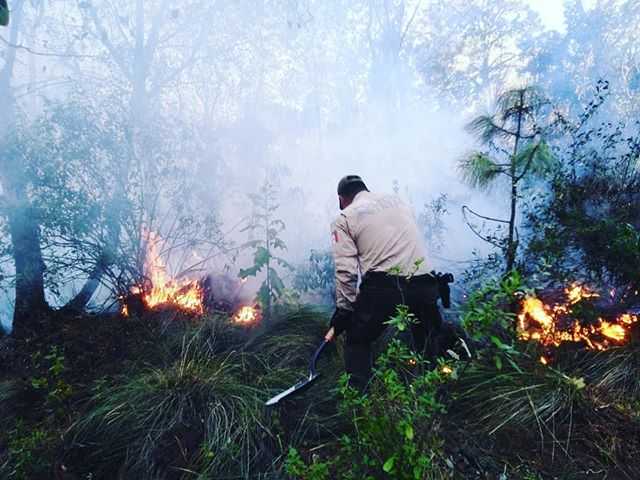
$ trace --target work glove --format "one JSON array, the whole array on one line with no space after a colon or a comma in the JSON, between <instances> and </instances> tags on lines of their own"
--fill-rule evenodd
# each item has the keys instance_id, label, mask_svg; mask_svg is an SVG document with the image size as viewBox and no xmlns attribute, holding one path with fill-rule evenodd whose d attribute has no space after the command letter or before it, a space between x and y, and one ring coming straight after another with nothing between
<instances>
[{"instance_id":1,"label":"work glove","mask_svg":"<svg viewBox=\"0 0 640 480\"><path fill-rule=\"evenodd\" d=\"M340 308L336 308L330 322L330 327L334 328L336 338L339 335L349 327L353 313L352 311Z\"/></svg>"}]
</instances>

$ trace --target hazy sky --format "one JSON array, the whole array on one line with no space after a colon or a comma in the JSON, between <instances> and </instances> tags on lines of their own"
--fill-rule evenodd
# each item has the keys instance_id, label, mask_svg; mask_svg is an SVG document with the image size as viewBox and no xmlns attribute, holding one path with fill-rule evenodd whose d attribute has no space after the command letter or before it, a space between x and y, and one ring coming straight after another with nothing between
<instances>
[{"instance_id":1,"label":"hazy sky","mask_svg":"<svg viewBox=\"0 0 640 480\"><path fill-rule=\"evenodd\" d=\"M527 0L533 9L537 11L548 28L559 30L564 30L564 11L563 2L560 0Z\"/></svg>"},{"instance_id":2,"label":"hazy sky","mask_svg":"<svg viewBox=\"0 0 640 480\"><path fill-rule=\"evenodd\" d=\"M548 28L561 31L564 30L564 8L562 0L527 0L532 8L537 11ZM592 8L597 0L582 0L583 5L587 8Z\"/></svg>"}]
</instances>

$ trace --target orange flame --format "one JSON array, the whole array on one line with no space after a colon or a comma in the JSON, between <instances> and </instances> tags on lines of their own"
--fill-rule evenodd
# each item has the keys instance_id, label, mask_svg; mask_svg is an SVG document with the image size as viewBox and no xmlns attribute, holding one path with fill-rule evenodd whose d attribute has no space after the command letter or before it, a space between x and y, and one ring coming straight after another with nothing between
<instances>
[{"instance_id":1,"label":"orange flame","mask_svg":"<svg viewBox=\"0 0 640 480\"><path fill-rule=\"evenodd\" d=\"M202 314L204 310L203 303L203 291L198 281L192 280L185 280L179 281L170 277L160 254L161 250L162 238L153 232L149 232L147 236L147 254L144 269L150 281L151 289L143 293L143 301L149 309L164 305L172 305L191 313ZM140 294L142 288L133 286L131 292Z\"/></svg>"},{"instance_id":2,"label":"orange flame","mask_svg":"<svg viewBox=\"0 0 640 480\"><path fill-rule=\"evenodd\" d=\"M253 324L259 320L259 313L258 309L252 306L243 306L235 314L232 319L234 323L243 324Z\"/></svg>"},{"instance_id":3,"label":"orange flame","mask_svg":"<svg viewBox=\"0 0 640 480\"><path fill-rule=\"evenodd\" d=\"M589 349L603 350L613 345L622 343L628 340L630 327L638 321L638 317L628 313L624 313L612 321L607 321L601 318L598 319L598 323L594 325L582 325L578 320L574 320L568 327L562 328L560 318L570 314L570 307L585 299L596 298L598 294L581 285L575 284L564 290L568 302L550 306L545 304L539 299L535 297L527 297L522 304L522 308L517 320L517 332L520 339L525 341L532 340L548 347L556 347L566 342L584 342ZM545 365L548 361L544 356L539 359Z\"/></svg>"}]
</instances>

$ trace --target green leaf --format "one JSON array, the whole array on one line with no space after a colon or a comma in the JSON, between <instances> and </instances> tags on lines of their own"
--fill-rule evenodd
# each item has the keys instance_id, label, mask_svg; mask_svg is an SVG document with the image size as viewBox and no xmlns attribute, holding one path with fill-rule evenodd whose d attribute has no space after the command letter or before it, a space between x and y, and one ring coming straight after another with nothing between
<instances>
[{"instance_id":1,"label":"green leaf","mask_svg":"<svg viewBox=\"0 0 640 480\"><path fill-rule=\"evenodd\" d=\"M277 271L270 267L269 272L270 270L271 283L271 287L274 293L278 295L284 290L285 286L282 280L278 274Z\"/></svg>"},{"instance_id":2,"label":"green leaf","mask_svg":"<svg viewBox=\"0 0 640 480\"><path fill-rule=\"evenodd\" d=\"M290 270L294 270L295 268L289 263L285 260L279 257L273 257L274 260L281 266Z\"/></svg>"},{"instance_id":3,"label":"green leaf","mask_svg":"<svg viewBox=\"0 0 640 480\"><path fill-rule=\"evenodd\" d=\"M577 390L581 390L585 388L587 386L583 377L567 377L567 380L569 384Z\"/></svg>"},{"instance_id":4,"label":"green leaf","mask_svg":"<svg viewBox=\"0 0 640 480\"><path fill-rule=\"evenodd\" d=\"M256 248L254 256L254 265L260 269L267 264L271 257L270 253L264 246L260 246Z\"/></svg>"},{"instance_id":5,"label":"green leaf","mask_svg":"<svg viewBox=\"0 0 640 480\"><path fill-rule=\"evenodd\" d=\"M383 470L387 473L390 473L393 469L395 461L395 456L393 456L386 460L386 461L383 466Z\"/></svg>"},{"instance_id":6,"label":"green leaf","mask_svg":"<svg viewBox=\"0 0 640 480\"><path fill-rule=\"evenodd\" d=\"M249 276L256 276L260 269L261 269L254 265L254 266L250 267L246 269L240 269L239 273L239 277L244 279L245 278Z\"/></svg>"},{"instance_id":7,"label":"green leaf","mask_svg":"<svg viewBox=\"0 0 640 480\"><path fill-rule=\"evenodd\" d=\"M488 190L499 175L503 173L503 168L497 165L487 154L480 152L473 152L459 162L458 168L465 182L469 184L470 186L484 190Z\"/></svg>"},{"instance_id":8,"label":"green leaf","mask_svg":"<svg viewBox=\"0 0 640 480\"><path fill-rule=\"evenodd\" d=\"M524 173L525 174L530 173L538 176L542 176L550 170L554 162L554 158L546 142L541 141L537 143L531 143L521 150L516 156L514 160L515 164L520 170L520 174Z\"/></svg>"},{"instance_id":9,"label":"green leaf","mask_svg":"<svg viewBox=\"0 0 640 480\"><path fill-rule=\"evenodd\" d=\"M410 424L405 427L405 433L404 431L405 437L406 439L411 441L414 437L414 431L412 425L411 426Z\"/></svg>"},{"instance_id":10,"label":"green leaf","mask_svg":"<svg viewBox=\"0 0 640 480\"><path fill-rule=\"evenodd\" d=\"M261 286L257 293L256 297L258 300L262 308L265 309L270 303L269 301L270 293L268 289L265 281Z\"/></svg>"},{"instance_id":11,"label":"green leaf","mask_svg":"<svg viewBox=\"0 0 640 480\"><path fill-rule=\"evenodd\" d=\"M501 370L502 368L502 360L500 356L496 355L495 354L494 359L495 365L498 370Z\"/></svg>"},{"instance_id":12,"label":"green leaf","mask_svg":"<svg viewBox=\"0 0 640 480\"><path fill-rule=\"evenodd\" d=\"M470 133L478 138L482 143L487 144L500 137L506 138L510 135L496 123L496 120L493 116L484 114L477 117L467 124L466 128Z\"/></svg>"}]
</instances>

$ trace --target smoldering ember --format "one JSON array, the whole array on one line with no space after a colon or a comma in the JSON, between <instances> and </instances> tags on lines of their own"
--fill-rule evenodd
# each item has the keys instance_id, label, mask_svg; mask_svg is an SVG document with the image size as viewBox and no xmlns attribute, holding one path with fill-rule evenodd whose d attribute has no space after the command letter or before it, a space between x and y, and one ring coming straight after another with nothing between
<instances>
[{"instance_id":1,"label":"smoldering ember","mask_svg":"<svg viewBox=\"0 0 640 480\"><path fill-rule=\"evenodd\" d=\"M172 0L0 0L0 479L32 480L345 479L443 480L448 479L640 479L640 107L640 2L629 0Z\"/></svg>"}]
</instances>

